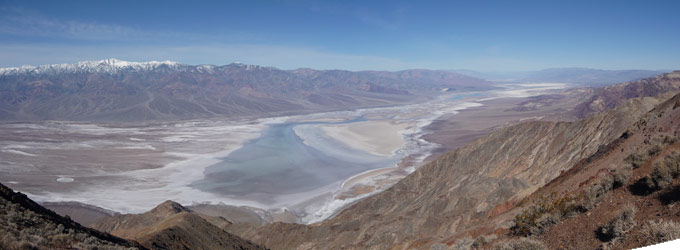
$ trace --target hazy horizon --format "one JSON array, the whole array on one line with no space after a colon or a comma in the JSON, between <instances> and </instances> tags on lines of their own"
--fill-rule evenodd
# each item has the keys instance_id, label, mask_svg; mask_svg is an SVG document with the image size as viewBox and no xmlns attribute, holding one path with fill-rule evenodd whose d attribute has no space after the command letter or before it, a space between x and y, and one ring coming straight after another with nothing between
<instances>
[{"instance_id":1,"label":"hazy horizon","mask_svg":"<svg viewBox=\"0 0 680 250\"><path fill-rule=\"evenodd\" d=\"M680 68L677 58L680 54L680 33L674 31L680 20L673 12L680 4L674 1L635 2L629 1L572 1L564 3L494 1L482 3L442 2L413 3L405 2L314 2L310 1L204 2L188 4L177 2L160 3L127 1L105 2L71 1L66 2L6 0L0 6L0 52L3 56L0 67L70 63L111 58L129 61L170 60L192 65L203 64L223 65L236 62L288 69L304 68L353 70L462 69L486 72L528 71L552 68L587 68L613 70L633 69L664 70Z\"/></svg>"},{"instance_id":2,"label":"hazy horizon","mask_svg":"<svg viewBox=\"0 0 680 250\"><path fill-rule=\"evenodd\" d=\"M581 67L558 67L544 68L532 70L475 70L463 68L449 69L423 68L409 68L389 70L371 69L370 68L353 70L349 69L333 68L323 69L325 68L302 67L292 68L283 68L275 66L267 65L249 64L238 61L221 64L192 64L170 60L160 60L137 61L125 60L117 58L105 58L98 60L89 60L59 63L39 64L27 64L15 66L1 67L0 68L10 68L33 67L37 67L51 65L66 65L87 62L91 62L111 60L116 60L130 63L167 62L179 63L183 65L194 66L206 65L217 66L224 66L234 64L254 65L264 67L271 67L283 70L298 70L302 69L325 70L337 70L358 72L361 71L381 71L394 72L406 70L422 70L447 71L464 74L469 73L496 74L515 74L528 73L549 70L574 69L579 70L597 70L614 71L641 70L667 72L674 71L674 69L639 69L635 68L623 69L610 69Z\"/></svg>"}]
</instances>

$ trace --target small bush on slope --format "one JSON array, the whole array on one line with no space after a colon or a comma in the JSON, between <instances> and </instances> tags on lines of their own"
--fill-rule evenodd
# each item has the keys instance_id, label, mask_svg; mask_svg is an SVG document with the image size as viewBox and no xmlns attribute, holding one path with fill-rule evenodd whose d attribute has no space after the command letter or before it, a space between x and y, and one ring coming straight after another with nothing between
<instances>
[{"instance_id":1,"label":"small bush on slope","mask_svg":"<svg viewBox=\"0 0 680 250\"><path fill-rule=\"evenodd\" d=\"M646 153L642 153L632 154L625 158L624 160L630 164L634 168L632 169L636 169L643 166L649 159L659 153L662 149L660 145L653 145Z\"/></svg>"},{"instance_id":2,"label":"small bush on slope","mask_svg":"<svg viewBox=\"0 0 680 250\"><path fill-rule=\"evenodd\" d=\"M654 169L647 180L647 185L650 190L659 190L664 188L668 186L672 180L673 176L671 170L663 164L657 163Z\"/></svg>"},{"instance_id":3,"label":"small bush on slope","mask_svg":"<svg viewBox=\"0 0 680 250\"><path fill-rule=\"evenodd\" d=\"M446 250L448 249L448 245L441 243L437 243L433 245L432 245L430 249L431 250Z\"/></svg>"},{"instance_id":4,"label":"small bush on slope","mask_svg":"<svg viewBox=\"0 0 680 250\"><path fill-rule=\"evenodd\" d=\"M599 239L605 242L611 241L614 239L622 237L626 233L633 228L636 224L635 218L636 209L633 205L628 205L623 208L606 224L599 227L597 234Z\"/></svg>"},{"instance_id":5,"label":"small bush on slope","mask_svg":"<svg viewBox=\"0 0 680 250\"><path fill-rule=\"evenodd\" d=\"M480 236L475 239L475 240L472 244L472 248L474 249L478 249L482 247L484 245L488 244L488 241L486 237L484 236Z\"/></svg>"},{"instance_id":6,"label":"small bush on slope","mask_svg":"<svg viewBox=\"0 0 680 250\"><path fill-rule=\"evenodd\" d=\"M628 182L632 173L633 168L629 165L626 165L618 169L611 170L612 174L613 182L613 187L614 189L627 185Z\"/></svg>"},{"instance_id":7,"label":"small bush on slope","mask_svg":"<svg viewBox=\"0 0 680 250\"><path fill-rule=\"evenodd\" d=\"M671 173L674 179L680 177L680 151L674 150L674 151L665 156L663 161L662 164L666 166Z\"/></svg>"},{"instance_id":8,"label":"small bush on slope","mask_svg":"<svg viewBox=\"0 0 680 250\"><path fill-rule=\"evenodd\" d=\"M625 158L624 160L630 164L635 169L639 168L645 164L647 160L661 152L663 147L667 145L673 144L677 142L677 138L674 138L666 135L666 136L655 138L653 146L646 151L648 152L642 153L632 154ZM648 141L645 143L653 143Z\"/></svg>"},{"instance_id":9,"label":"small bush on slope","mask_svg":"<svg viewBox=\"0 0 680 250\"><path fill-rule=\"evenodd\" d=\"M635 184L630 187L631 191L635 194L642 195L647 195L669 186L673 179L674 178L680 177L680 152L674 151L667 155L663 159L659 160L654 163L654 168L651 174L638 180Z\"/></svg>"},{"instance_id":10,"label":"small bush on slope","mask_svg":"<svg viewBox=\"0 0 680 250\"><path fill-rule=\"evenodd\" d=\"M495 244L493 248L495 250L543 250L548 248L541 242L537 240L526 238L519 238L521 239L516 239L500 242Z\"/></svg>"},{"instance_id":11,"label":"small bush on slope","mask_svg":"<svg viewBox=\"0 0 680 250\"><path fill-rule=\"evenodd\" d=\"M596 205L600 203L606 193L614 189L627 184L632 170L631 166L624 166L617 169L610 170L611 174L602 174L592 186L588 187L584 193L578 197L570 195L560 198L554 198L554 194L542 197L529 208L516 216L514 221L515 225L511 228L511 232L515 235L527 236L543 234L552 226L556 224L564 218L593 209Z\"/></svg>"},{"instance_id":12,"label":"small bush on slope","mask_svg":"<svg viewBox=\"0 0 680 250\"><path fill-rule=\"evenodd\" d=\"M642 154L632 154L625 158L625 161L629 163L634 168L632 169L636 169L642 166L648 160L646 156Z\"/></svg>"},{"instance_id":13,"label":"small bush on slope","mask_svg":"<svg viewBox=\"0 0 680 250\"><path fill-rule=\"evenodd\" d=\"M515 225L511 229L512 233L516 235L527 236L534 234L540 234L545 232L551 226L557 223L561 218L569 216L578 209L578 205L576 203L576 197L570 196L557 199L552 197L556 196L553 194L542 197L536 201L533 205L516 216L514 221Z\"/></svg>"},{"instance_id":14,"label":"small bush on slope","mask_svg":"<svg viewBox=\"0 0 680 250\"><path fill-rule=\"evenodd\" d=\"M680 223L675 222L671 221L658 222L650 221L644 225L641 231L646 238L650 244L655 244L673 240L680 239Z\"/></svg>"},{"instance_id":15,"label":"small bush on slope","mask_svg":"<svg viewBox=\"0 0 680 250\"><path fill-rule=\"evenodd\" d=\"M473 244L473 239L470 237L464 237L454 242L450 248L447 249L458 250L464 250L471 249L471 248Z\"/></svg>"}]
</instances>

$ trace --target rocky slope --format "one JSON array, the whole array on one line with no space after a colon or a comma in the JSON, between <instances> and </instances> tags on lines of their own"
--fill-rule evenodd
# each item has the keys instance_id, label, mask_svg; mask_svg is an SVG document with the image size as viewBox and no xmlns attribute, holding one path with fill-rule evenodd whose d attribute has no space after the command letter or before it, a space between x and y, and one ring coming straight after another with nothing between
<instances>
[{"instance_id":1,"label":"rocky slope","mask_svg":"<svg viewBox=\"0 0 680 250\"><path fill-rule=\"evenodd\" d=\"M159 205L147 213L119 215L103 219L94 225L96 229L107 232L117 236L138 241L145 246L154 249L265 249L265 248L223 231L220 227L226 227L232 223L221 217L213 217L197 214L175 202L168 201Z\"/></svg>"},{"instance_id":2,"label":"rocky slope","mask_svg":"<svg viewBox=\"0 0 680 250\"><path fill-rule=\"evenodd\" d=\"M654 77L647 78L636 81L622 83L601 88L595 90L590 99L578 106L575 110L578 117L583 118L588 116L617 106L631 98L640 97L653 97L671 91L680 91L680 71L673 72L664 74Z\"/></svg>"},{"instance_id":3,"label":"rocky slope","mask_svg":"<svg viewBox=\"0 0 680 250\"><path fill-rule=\"evenodd\" d=\"M145 249L137 243L84 227L68 218L62 217L32 201L23 194L15 192L0 183L0 249L100 249Z\"/></svg>"},{"instance_id":4,"label":"rocky slope","mask_svg":"<svg viewBox=\"0 0 680 250\"><path fill-rule=\"evenodd\" d=\"M456 90L478 90L491 88L490 84L479 79L442 71L418 70L408 70L395 72L324 70L301 69L287 70L243 64L231 64L222 66L206 65L193 66L170 62L155 62L137 63L108 59L108 60L44 66L0 69L0 120L78 120L101 121L136 121L265 115L386 105L413 101L443 89Z\"/></svg>"},{"instance_id":5,"label":"rocky slope","mask_svg":"<svg viewBox=\"0 0 680 250\"><path fill-rule=\"evenodd\" d=\"M501 241L516 237L511 235L529 236L544 243L548 249L629 249L680 238L680 211L677 207L680 200L680 109L680 93L659 105L629 127L624 135L601 149L598 153L576 165L525 199L515 210L522 210L521 216L514 218L517 225L509 234L499 234ZM518 228L529 229L523 231Z\"/></svg>"},{"instance_id":6,"label":"rocky slope","mask_svg":"<svg viewBox=\"0 0 680 250\"><path fill-rule=\"evenodd\" d=\"M230 230L244 237L276 249L313 249L321 247L340 249L346 248L381 249L389 246L395 249L425 248L442 242L452 244L451 240L474 232L510 227L509 221L515 214L508 212L521 200L578 163L594 155L606 145L618 138L634 123L668 96L657 98L643 98L630 100L618 107L577 122L530 122L501 129L453 152L449 153L422 167L387 190L353 204L333 218L311 226L277 223L262 227L232 226Z\"/></svg>"}]
</instances>

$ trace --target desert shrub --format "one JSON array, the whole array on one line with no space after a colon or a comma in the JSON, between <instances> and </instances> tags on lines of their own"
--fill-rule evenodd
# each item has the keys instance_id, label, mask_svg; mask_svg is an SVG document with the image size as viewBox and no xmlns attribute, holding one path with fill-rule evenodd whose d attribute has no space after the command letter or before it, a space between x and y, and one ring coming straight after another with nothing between
<instances>
[{"instance_id":1,"label":"desert shrub","mask_svg":"<svg viewBox=\"0 0 680 250\"><path fill-rule=\"evenodd\" d=\"M435 243L437 244L433 244L430 248L430 250L446 250L448 249L448 245L441 243Z\"/></svg>"},{"instance_id":2,"label":"desert shrub","mask_svg":"<svg viewBox=\"0 0 680 250\"><path fill-rule=\"evenodd\" d=\"M666 135L664 135L661 140L661 143L668 145L673 144L677 142L677 138Z\"/></svg>"},{"instance_id":3,"label":"desert shrub","mask_svg":"<svg viewBox=\"0 0 680 250\"><path fill-rule=\"evenodd\" d=\"M653 146L647 151L647 156L650 157L657 155L658 153L662 151L662 147L658 144Z\"/></svg>"},{"instance_id":4,"label":"desert shrub","mask_svg":"<svg viewBox=\"0 0 680 250\"><path fill-rule=\"evenodd\" d=\"M643 227L641 231L642 233L648 241L649 244L655 244L673 240L680 239L680 223L675 222L671 221L658 222L652 221L648 221Z\"/></svg>"},{"instance_id":5,"label":"desert shrub","mask_svg":"<svg viewBox=\"0 0 680 250\"><path fill-rule=\"evenodd\" d=\"M613 189L618 188L626 185L632 173L632 166L628 165L627 165L620 167L621 168L611 170L612 174L613 182Z\"/></svg>"},{"instance_id":6,"label":"desert shrub","mask_svg":"<svg viewBox=\"0 0 680 250\"><path fill-rule=\"evenodd\" d=\"M618 211L616 215L609 222L604 225L600 226L597 231L598 238L602 241L607 242L617 238L621 237L636 225L634 217L636 212L636 208L631 205L627 205L627 206Z\"/></svg>"},{"instance_id":7,"label":"desert shrub","mask_svg":"<svg viewBox=\"0 0 680 250\"><path fill-rule=\"evenodd\" d=\"M17 243L16 249L25 250L35 250L40 249L31 243L26 241L22 241Z\"/></svg>"},{"instance_id":8,"label":"desert shrub","mask_svg":"<svg viewBox=\"0 0 680 250\"><path fill-rule=\"evenodd\" d=\"M670 172L674 179L680 177L680 151L673 151L664 157L662 164L666 166Z\"/></svg>"},{"instance_id":9,"label":"desert shrub","mask_svg":"<svg viewBox=\"0 0 680 250\"><path fill-rule=\"evenodd\" d=\"M554 198L554 194L548 196L544 196L538 199L533 205L516 216L514 221L514 225L511 229L511 232L516 235L527 236L534 234L540 234L546 232L549 228L551 226L555 224L564 217L571 215L573 211L577 209L577 206L575 202L575 197L571 196L562 197L558 199Z\"/></svg>"},{"instance_id":10,"label":"desert shrub","mask_svg":"<svg viewBox=\"0 0 680 250\"><path fill-rule=\"evenodd\" d=\"M672 174L669 168L668 168L663 164L657 163L655 163L655 167L650 175L645 177L641 178L632 185L629 188L632 193L638 195L647 195L664 188L670 185L673 178Z\"/></svg>"},{"instance_id":11,"label":"desert shrub","mask_svg":"<svg viewBox=\"0 0 680 250\"><path fill-rule=\"evenodd\" d=\"M569 195L559 198L553 198L554 194L549 196L545 196L538 199L533 205L516 216L514 222L514 226L511 227L511 232L515 235L527 236L532 235L543 234L552 226L556 224L564 218L590 210L600 203L606 193L612 190L617 185L624 185L627 181L631 172L623 168L615 170L613 174L602 174L595 183L587 188L584 193L577 197L573 195Z\"/></svg>"},{"instance_id":12,"label":"desert shrub","mask_svg":"<svg viewBox=\"0 0 680 250\"><path fill-rule=\"evenodd\" d=\"M455 241L450 248L450 249L459 250L464 250L471 249L471 247L473 243L473 241L471 237L465 237Z\"/></svg>"},{"instance_id":13,"label":"desert shrub","mask_svg":"<svg viewBox=\"0 0 680 250\"><path fill-rule=\"evenodd\" d=\"M478 249L482 247L484 245L488 244L488 241L485 236L478 236L471 245L473 249Z\"/></svg>"},{"instance_id":14,"label":"desert shrub","mask_svg":"<svg viewBox=\"0 0 680 250\"><path fill-rule=\"evenodd\" d=\"M579 206L581 211L587 211L593 209L596 205L600 203L606 193L607 193L613 189L615 185L615 178L611 175L603 175L592 185L587 188L584 193L581 202Z\"/></svg>"},{"instance_id":15,"label":"desert shrub","mask_svg":"<svg viewBox=\"0 0 680 250\"><path fill-rule=\"evenodd\" d=\"M627 162L634 168L632 169L636 169L643 166L646 162L648 160L662 151L662 147L659 145L654 145L644 153L635 153L630 155L624 159Z\"/></svg>"},{"instance_id":16,"label":"desert shrub","mask_svg":"<svg viewBox=\"0 0 680 250\"><path fill-rule=\"evenodd\" d=\"M632 154L630 155L624 159L627 162L634 168L632 169L636 169L644 165L648 158L644 155L640 154Z\"/></svg>"},{"instance_id":17,"label":"desert shrub","mask_svg":"<svg viewBox=\"0 0 680 250\"><path fill-rule=\"evenodd\" d=\"M541 241L527 238L522 238L518 239L509 240L501 242L495 244L493 248L495 250L543 250L548 248Z\"/></svg>"},{"instance_id":18,"label":"desert shrub","mask_svg":"<svg viewBox=\"0 0 680 250\"><path fill-rule=\"evenodd\" d=\"M658 190L668 186L671 182L673 178L672 172L665 164L657 163L654 168L647 183L650 190Z\"/></svg>"},{"instance_id":19,"label":"desert shrub","mask_svg":"<svg viewBox=\"0 0 680 250\"><path fill-rule=\"evenodd\" d=\"M542 234L548 231L550 227L551 227L556 224L561 220L561 216L551 213L546 213L542 215L536 220L536 226L531 228L531 234L537 235Z\"/></svg>"}]
</instances>

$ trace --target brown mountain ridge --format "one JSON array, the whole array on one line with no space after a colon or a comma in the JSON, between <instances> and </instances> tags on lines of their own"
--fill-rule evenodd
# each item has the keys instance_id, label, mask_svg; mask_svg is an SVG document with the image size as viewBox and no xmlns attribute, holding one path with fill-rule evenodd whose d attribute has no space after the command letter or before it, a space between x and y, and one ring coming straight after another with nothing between
<instances>
[{"instance_id":1,"label":"brown mountain ridge","mask_svg":"<svg viewBox=\"0 0 680 250\"><path fill-rule=\"evenodd\" d=\"M232 223L221 217L213 217L195 213L179 204L171 201L166 201L148 212L141 214L133 214L119 215L103 219L95 224L93 228L124 238L135 240L152 249L267 249L263 247L242 239L224 231L217 226L226 227Z\"/></svg>"},{"instance_id":2,"label":"brown mountain ridge","mask_svg":"<svg viewBox=\"0 0 680 250\"><path fill-rule=\"evenodd\" d=\"M305 112L391 105L422 100L427 96L445 89L452 90L482 90L494 88L484 80L444 71L420 70L407 70L394 72L372 71L317 70L309 69L288 70L235 63L223 66L205 65L194 66L168 62L132 63L109 59L68 65L45 65L30 70L18 68L0 69L0 121L61 120L129 122L244 116L282 115ZM130 64L140 64L140 67L122 66Z\"/></svg>"}]
</instances>

